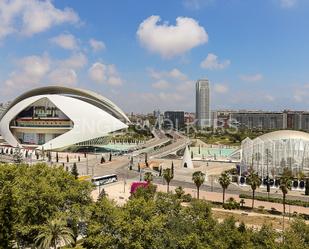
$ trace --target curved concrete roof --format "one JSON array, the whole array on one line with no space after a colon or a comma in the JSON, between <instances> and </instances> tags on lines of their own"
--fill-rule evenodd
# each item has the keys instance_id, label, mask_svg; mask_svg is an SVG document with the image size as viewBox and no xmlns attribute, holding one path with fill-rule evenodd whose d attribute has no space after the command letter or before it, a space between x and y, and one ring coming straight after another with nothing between
<instances>
[{"instance_id":1,"label":"curved concrete roof","mask_svg":"<svg viewBox=\"0 0 309 249\"><path fill-rule=\"evenodd\" d=\"M5 140L12 146L15 147L20 146L20 143L13 134L10 128L10 123L16 115L30 105L41 99L46 98L56 106L72 121L74 125L72 129L38 147L38 148L53 149L60 149L79 143L107 135L111 132L122 129L127 128L127 125L101 108L98 107L82 100L71 96L66 96L58 94L49 94L45 95L37 95L25 98L18 102L10 108L1 119L0 124L0 132Z\"/></svg>"},{"instance_id":2,"label":"curved concrete roof","mask_svg":"<svg viewBox=\"0 0 309 249\"><path fill-rule=\"evenodd\" d=\"M69 95L70 97L74 97L82 100L98 107L104 110L109 113L115 117L124 121L130 123L130 121L124 112L117 106L113 102L101 95L89 90L60 86L45 86L47 87L42 87L34 89L24 93L15 99L8 107L5 112L1 115L0 119L7 113L10 108L14 106L19 102L30 97L41 95L53 94L64 95Z\"/></svg>"},{"instance_id":3,"label":"curved concrete roof","mask_svg":"<svg viewBox=\"0 0 309 249\"><path fill-rule=\"evenodd\" d=\"M260 139L264 141L269 140L275 140L294 139L300 139L304 140L309 141L309 133L304 132L300 131L292 130L280 130L272 132L265 134L264 134L256 138L256 139Z\"/></svg>"}]
</instances>

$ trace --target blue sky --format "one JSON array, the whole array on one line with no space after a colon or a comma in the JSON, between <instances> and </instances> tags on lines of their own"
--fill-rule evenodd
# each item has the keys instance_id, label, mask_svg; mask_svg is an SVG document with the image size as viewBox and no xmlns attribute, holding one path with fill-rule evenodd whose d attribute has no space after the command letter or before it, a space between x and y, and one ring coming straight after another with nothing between
<instances>
[{"instance_id":1,"label":"blue sky","mask_svg":"<svg viewBox=\"0 0 309 249\"><path fill-rule=\"evenodd\" d=\"M127 112L147 112L157 109L194 111L195 95L194 83L197 79L207 77L211 83L211 101L213 109L253 109L276 110L288 109L307 110L309 106L309 82L308 78L309 52L309 1L305 0L160 0L153 1L125 0L102 1L64 0L45 1L30 0L0 0L0 102L9 100L26 90L40 86L53 84L66 85L94 90L111 99Z\"/></svg>"}]
</instances>

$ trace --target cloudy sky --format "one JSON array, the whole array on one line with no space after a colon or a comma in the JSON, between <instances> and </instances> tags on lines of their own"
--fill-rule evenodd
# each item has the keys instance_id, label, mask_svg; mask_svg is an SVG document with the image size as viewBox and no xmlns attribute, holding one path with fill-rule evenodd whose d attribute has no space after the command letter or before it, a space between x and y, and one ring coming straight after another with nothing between
<instances>
[{"instance_id":1,"label":"cloudy sky","mask_svg":"<svg viewBox=\"0 0 309 249\"><path fill-rule=\"evenodd\" d=\"M286 109L309 110L309 0L152 0L94 0L90 1L78 0L0 0L0 102L9 100L26 90L45 85L67 85L94 90L111 99L127 112L147 112L157 109L194 111L195 97L194 84L197 79L207 77L211 82L211 101L213 109L254 109L277 110Z\"/></svg>"}]
</instances>

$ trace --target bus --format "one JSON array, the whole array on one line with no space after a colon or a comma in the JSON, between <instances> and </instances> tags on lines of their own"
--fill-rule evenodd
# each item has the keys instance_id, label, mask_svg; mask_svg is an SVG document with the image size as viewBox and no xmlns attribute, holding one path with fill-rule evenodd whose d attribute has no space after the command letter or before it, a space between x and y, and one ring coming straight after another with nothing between
<instances>
[{"instance_id":1,"label":"bus","mask_svg":"<svg viewBox=\"0 0 309 249\"><path fill-rule=\"evenodd\" d=\"M112 175L108 175L95 177L92 178L92 183L93 183L97 186L99 186L115 182L119 181L118 180L118 178L116 174L110 174Z\"/></svg>"}]
</instances>

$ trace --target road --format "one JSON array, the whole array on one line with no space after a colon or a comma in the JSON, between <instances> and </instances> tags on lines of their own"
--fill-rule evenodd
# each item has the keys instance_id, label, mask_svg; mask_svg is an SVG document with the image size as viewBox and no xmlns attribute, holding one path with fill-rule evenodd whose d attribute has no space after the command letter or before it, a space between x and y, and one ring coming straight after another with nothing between
<instances>
[{"instance_id":1,"label":"road","mask_svg":"<svg viewBox=\"0 0 309 249\"><path fill-rule=\"evenodd\" d=\"M104 164L97 164L94 171L96 176L111 174L117 174L120 180L126 179L127 180L129 179L138 181L140 177L140 173L136 169L132 170L128 170L129 159L122 157L117 157L113 162L109 162ZM247 194L251 195L252 193L249 189L245 187L241 187L235 184L231 184L228 188L226 192L228 194L238 195L241 194ZM218 193L222 194L222 188L218 183L214 182L207 182L201 186L201 190L204 191ZM197 189L193 182L186 181L182 180L173 179L170 184L172 186L181 186L184 188L193 189ZM291 194L290 191L286 199L294 200L298 200L309 201L309 196ZM282 198L282 194L280 190L275 190L271 189L270 197ZM158 177L154 176L154 184L165 184L165 183L162 177ZM262 196L267 197L267 194L264 189L260 189L256 192L256 196Z\"/></svg>"}]
</instances>

